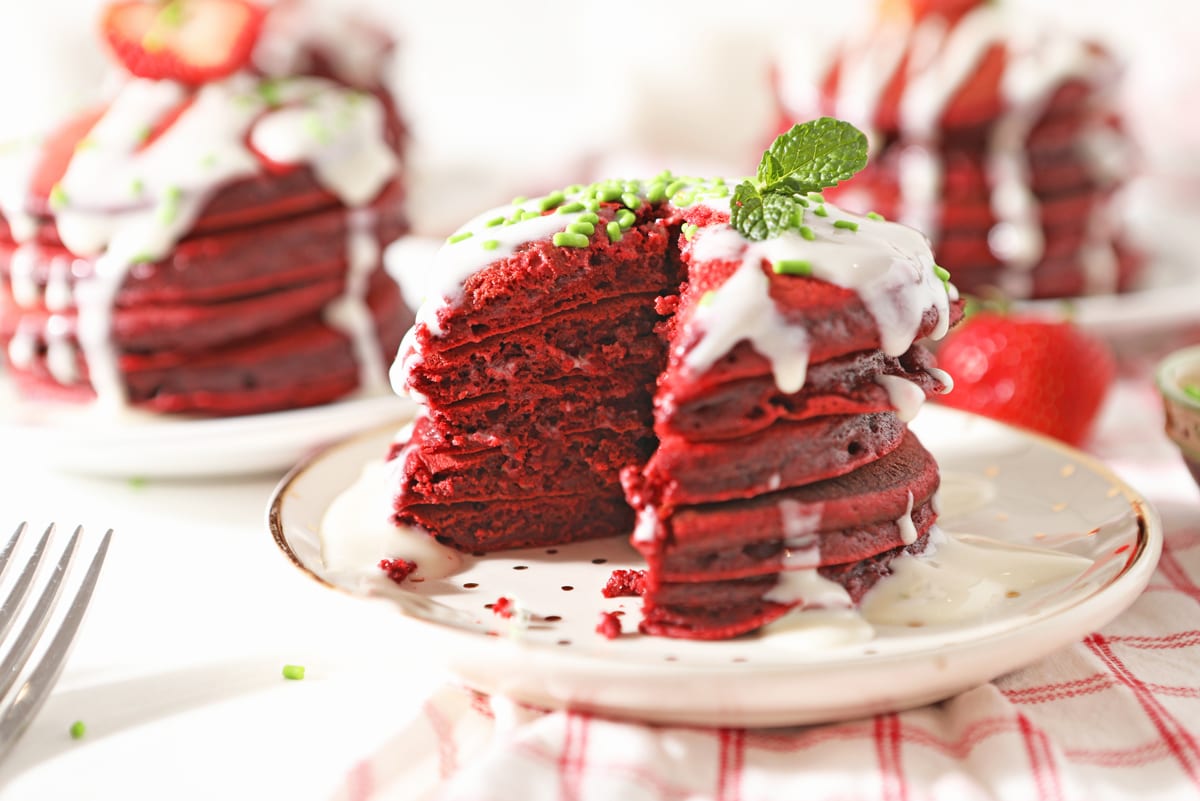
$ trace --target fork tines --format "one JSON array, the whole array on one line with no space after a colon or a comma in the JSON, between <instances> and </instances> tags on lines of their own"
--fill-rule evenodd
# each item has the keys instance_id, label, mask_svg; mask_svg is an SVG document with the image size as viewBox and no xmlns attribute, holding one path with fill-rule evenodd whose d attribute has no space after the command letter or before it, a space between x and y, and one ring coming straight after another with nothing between
<instances>
[{"instance_id":1,"label":"fork tines","mask_svg":"<svg viewBox=\"0 0 1200 801\"><path fill-rule=\"evenodd\" d=\"M78 549L83 531L81 526L76 528L56 564L52 567L34 604L15 637L8 637L29 597L56 526L51 524L33 547L33 551L0 606L0 757L7 754L41 707L60 675L68 652L90 600L110 543L112 530L108 530L97 547L83 579L79 584L49 643L16 692L11 692L47 627L63 589L65 577ZM17 561L14 557L28 528L27 523L21 523L0 552L0 581L4 578L11 564Z\"/></svg>"}]
</instances>

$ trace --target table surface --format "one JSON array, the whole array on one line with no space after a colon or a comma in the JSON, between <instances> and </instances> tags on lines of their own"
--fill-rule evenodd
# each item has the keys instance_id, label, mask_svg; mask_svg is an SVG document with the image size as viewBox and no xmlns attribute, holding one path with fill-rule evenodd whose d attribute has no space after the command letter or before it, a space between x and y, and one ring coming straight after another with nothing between
<instances>
[{"instance_id":1,"label":"table surface","mask_svg":"<svg viewBox=\"0 0 1200 801\"><path fill-rule=\"evenodd\" d=\"M0 801L74 798L173 799L236 797L327 799L356 761L374 750L417 712L423 700L448 679L421 649L420 630L390 608L341 595L317 584L287 564L266 530L265 507L278 476L210 481L132 482L62 475L30 468L9 457L0 464L0 501L8 526L26 518L36 529L53 520L66 527L80 522L94 538L109 526L117 530L102 581L61 681L27 734L0 768ZM1093 448L1161 508L1169 526L1200 523L1200 503L1177 457L1163 437L1152 388L1144 380L1124 382L1109 405ZM283 664L305 665L304 681L287 681L280 676ZM76 719L87 724L86 737L74 741L67 732Z\"/></svg>"}]
</instances>

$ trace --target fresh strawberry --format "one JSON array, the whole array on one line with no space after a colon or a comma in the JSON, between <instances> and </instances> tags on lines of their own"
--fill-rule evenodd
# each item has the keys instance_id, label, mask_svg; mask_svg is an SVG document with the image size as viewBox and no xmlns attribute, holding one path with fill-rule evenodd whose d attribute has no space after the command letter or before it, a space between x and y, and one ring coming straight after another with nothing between
<instances>
[{"instance_id":1,"label":"fresh strawberry","mask_svg":"<svg viewBox=\"0 0 1200 801\"><path fill-rule=\"evenodd\" d=\"M115 55L130 73L143 78L179 81L193 86L232 75L248 64L262 25L265 10L244 0L172 0L155 3L127 0L109 5L101 21L102 30Z\"/></svg>"},{"instance_id":2,"label":"fresh strawberry","mask_svg":"<svg viewBox=\"0 0 1200 801\"><path fill-rule=\"evenodd\" d=\"M85 145L88 134L103 114L106 109L98 108L83 113L71 119L50 134L42 143L39 161L34 171L30 185L30 195L43 200L49 199L64 175L77 149Z\"/></svg>"},{"instance_id":3,"label":"fresh strawberry","mask_svg":"<svg viewBox=\"0 0 1200 801\"><path fill-rule=\"evenodd\" d=\"M1084 442L1101 407L1116 373L1113 357L1105 343L1068 322L1056 322L984 311L971 317L952 332L938 352L938 364L954 378L955 388L941 400L947 405L1038 431L1072 444Z\"/></svg>"}]
</instances>

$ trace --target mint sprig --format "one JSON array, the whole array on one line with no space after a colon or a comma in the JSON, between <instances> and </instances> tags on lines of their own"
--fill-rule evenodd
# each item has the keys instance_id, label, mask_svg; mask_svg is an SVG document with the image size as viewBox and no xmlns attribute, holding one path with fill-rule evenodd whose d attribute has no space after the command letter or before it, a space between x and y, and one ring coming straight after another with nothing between
<instances>
[{"instance_id":1,"label":"mint sprig","mask_svg":"<svg viewBox=\"0 0 1200 801\"><path fill-rule=\"evenodd\" d=\"M796 125L778 137L763 155L755 179L744 181L736 187L731 204L731 224L746 238L759 241L777 236L787 230L798 230L802 224L806 195L832 186L851 177L865 166L867 159L867 141L865 135L850 123L826 117Z\"/></svg>"}]
</instances>

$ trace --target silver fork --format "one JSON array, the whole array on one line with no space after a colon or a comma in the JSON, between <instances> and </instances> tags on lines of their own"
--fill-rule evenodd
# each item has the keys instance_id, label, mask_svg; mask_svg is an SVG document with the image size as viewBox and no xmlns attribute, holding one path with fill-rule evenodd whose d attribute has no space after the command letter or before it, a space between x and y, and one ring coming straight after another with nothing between
<instances>
[{"instance_id":1,"label":"silver fork","mask_svg":"<svg viewBox=\"0 0 1200 801\"><path fill-rule=\"evenodd\" d=\"M65 576L78 548L83 527L77 527L51 572L34 606L14 639L5 640L28 598L55 527L52 523L34 546L34 550L0 608L0 755L1 759L8 753L40 709L61 674L68 652L92 596L113 532L109 529L98 546L85 575L49 643L21 686L11 692L41 637L57 605ZM22 522L0 552L0 579L4 577L28 525Z\"/></svg>"}]
</instances>

